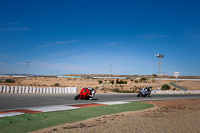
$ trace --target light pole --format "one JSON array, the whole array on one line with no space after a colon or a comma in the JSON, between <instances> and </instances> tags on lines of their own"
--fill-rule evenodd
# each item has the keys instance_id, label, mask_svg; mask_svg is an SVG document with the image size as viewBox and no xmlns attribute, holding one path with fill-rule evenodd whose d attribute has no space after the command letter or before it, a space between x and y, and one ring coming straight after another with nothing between
<instances>
[{"instance_id":1,"label":"light pole","mask_svg":"<svg viewBox=\"0 0 200 133\"><path fill-rule=\"evenodd\" d=\"M26 79L29 80L28 75L28 69L29 61L27 61L27 72Z\"/></svg>"},{"instance_id":2,"label":"light pole","mask_svg":"<svg viewBox=\"0 0 200 133\"><path fill-rule=\"evenodd\" d=\"M161 58L164 58L164 55L157 54L154 56L159 58L159 88L158 89L162 88L161 87Z\"/></svg>"},{"instance_id":3,"label":"light pole","mask_svg":"<svg viewBox=\"0 0 200 133\"><path fill-rule=\"evenodd\" d=\"M112 64L110 64L110 77L112 77Z\"/></svg>"}]
</instances>

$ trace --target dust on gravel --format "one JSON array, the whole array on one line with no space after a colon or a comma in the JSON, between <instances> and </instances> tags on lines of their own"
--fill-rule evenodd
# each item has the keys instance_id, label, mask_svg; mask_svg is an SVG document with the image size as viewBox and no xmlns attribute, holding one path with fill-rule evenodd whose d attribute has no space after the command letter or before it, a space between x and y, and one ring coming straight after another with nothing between
<instances>
[{"instance_id":1,"label":"dust on gravel","mask_svg":"<svg viewBox=\"0 0 200 133\"><path fill-rule=\"evenodd\" d=\"M72 133L104 133L123 132L129 133L136 132L162 133L160 132L171 133L190 133L188 132L196 133L200 133L200 100L172 100L168 101L147 101L143 103L153 104L157 107L141 111L133 111L116 114L104 116L93 118L86 120L73 123L68 123L36 131L34 133Z\"/></svg>"}]
</instances>

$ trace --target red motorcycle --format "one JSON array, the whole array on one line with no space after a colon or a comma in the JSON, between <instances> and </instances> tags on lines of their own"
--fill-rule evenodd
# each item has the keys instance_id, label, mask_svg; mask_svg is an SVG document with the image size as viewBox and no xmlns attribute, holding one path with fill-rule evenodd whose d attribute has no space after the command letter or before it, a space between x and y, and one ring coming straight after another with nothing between
<instances>
[{"instance_id":1,"label":"red motorcycle","mask_svg":"<svg viewBox=\"0 0 200 133\"><path fill-rule=\"evenodd\" d=\"M80 93L73 98L76 100L80 99L87 100L89 99L92 100L97 90L91 87L87 88L85 88L81 89Z\"/></svg>"}]
</instances>

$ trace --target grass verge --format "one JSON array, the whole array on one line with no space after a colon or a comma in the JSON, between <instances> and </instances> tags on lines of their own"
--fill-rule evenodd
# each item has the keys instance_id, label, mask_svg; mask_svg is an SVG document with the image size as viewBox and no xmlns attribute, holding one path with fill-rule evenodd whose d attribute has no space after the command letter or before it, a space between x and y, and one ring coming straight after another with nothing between
<instances>
[{"instance_id":1,"label":"grass verge","mask_svg":"<svg viewBox=\"0 0 200 133\"><path fill-rule=\"evenodd\" d=\"M83 108L72 110L60 111L43 113L31 114L25 114L18 116L0 118L0 133L14 133L12 132L18 133L22 133L39 130L40 129L57 125L67 123L72 123L76 121L86 120L87 119L104 115L106 115L123 112L130 111L134 111L141 110L154 107L154 105L143 103L135 102L131 102L131 103L116 105L108 105L92 107Z\"/></svg>"}]
</instances>

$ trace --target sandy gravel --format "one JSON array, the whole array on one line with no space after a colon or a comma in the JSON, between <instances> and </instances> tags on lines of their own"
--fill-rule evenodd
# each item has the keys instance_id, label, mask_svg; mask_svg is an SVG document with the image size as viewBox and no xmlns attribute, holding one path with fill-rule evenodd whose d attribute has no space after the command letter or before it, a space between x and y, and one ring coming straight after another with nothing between
<instances>
[{"instance_id":1,"label":"sandy gravel","mask_svg":"<svg viewBox=\"0 0 200 133\"><path fill-rule=\"evenodd\" d=\"M200 90L200 81L199 80L197 81L187 81L177 82L176 84L185 88L189 90Z\"/></svg>"},{"instance_id":2,"label":"sandy gravel","mask_svg":"<svg viewBox=\"0 0 200 133\"><path fill-rule=\"evenodd\" d=\"M137 132L143 133L147 133L145 132L152 133L200 133L200 100L172 100L170 101L149 101L145 103L153 104L157 107L148 110L140 111L135 112L135 111L128 112L99 117L73 123L68 123L40 130L34 133L139 133Z\"/></svg>"}]
</instances>

